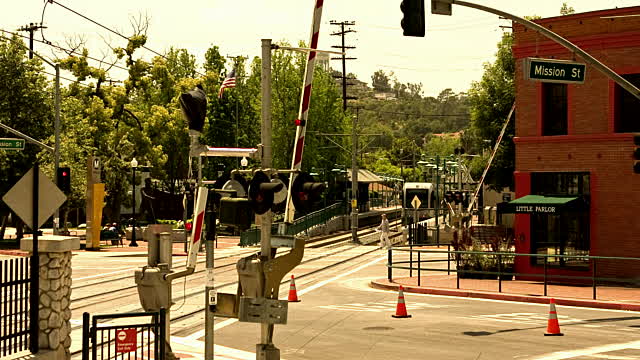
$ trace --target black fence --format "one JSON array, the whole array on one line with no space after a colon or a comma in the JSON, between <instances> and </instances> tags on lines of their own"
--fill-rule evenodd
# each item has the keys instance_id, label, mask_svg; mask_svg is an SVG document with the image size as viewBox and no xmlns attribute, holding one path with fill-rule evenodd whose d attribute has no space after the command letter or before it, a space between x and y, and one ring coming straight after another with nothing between
<instances>
[{"instance_id":1,"label":"black fence","mask_svg":"<svg viewBox=\"0 0 640 360\"><path fill-rule=\"evenodd\" d=\"M166 310L162 309L157 312L149 312L94 315L93 317L88 313L83 313L83 331L82 360L131 359L148 359L165 360L165 348L166 328L165 324L166 318Z\"/></svg>"},{"instance_id":2,"label":"black fence","mask_svg":"<svg viewBox=\"0 0 640 360\"><path fill-rule=\"evenodd\" d=\"M29 349L29 334L30 330L29 315L29 303L30 279L29 264L31 259L22 257L0 261L0 353L1 357L5 356Z\"/></svg>"},{"instance_id":3,"label":"black fence","mask_svg":"<svg viewBox=\"0 0 640 360\"><path fill-rule=\"evenodd\" d=\"M516 276L536 279L542 286L543 291L541 295L547 296L549 283L560 284L567 284L591 287L591 299L597 300L597 286L639 286L637 274L640 270L640 258L579 255L541 254L517 253L513 252L469 251L457 251L451 250L451 245L447 245L448 250L415 249L410 246L397 246L388 250L387 277L390 282L393 278L393 269L408 270L410 278L417 274L417 285L421 286L422 272L447 272L447 276L454 272L456 279L456 290L461 288L460 279L473 279L496 280L496 290L501 293L503 281L513 280ZM516 259L523 259L539 265L536 272L526 273L519 273L515 271L514 266ZM551 272L558 269L557 262L574 265L565 269L573 270L576 274L560 274ZM396 255L409 252L408 260L394 260ZM616 271L621 272L625 270L633 269L633 276L620 274L612 275ZM446 262L447 267L435 267L431 264Z\"/></svg>"}]
</instances>

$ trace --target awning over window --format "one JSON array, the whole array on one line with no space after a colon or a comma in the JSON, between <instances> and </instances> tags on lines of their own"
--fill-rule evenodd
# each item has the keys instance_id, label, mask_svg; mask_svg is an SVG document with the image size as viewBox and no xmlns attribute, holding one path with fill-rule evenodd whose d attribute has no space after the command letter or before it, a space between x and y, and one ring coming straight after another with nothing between
<instances>
[{"instance_id":1,"label":"awning over window","mask_svg":"<svg viewBox=\"0 0 640 360\"><path fill-rule=\"evenodd\" d=\"M511 213L542 214L552 214L583 209L585 204L581 197L571 196L557 197L537 195L527 195L504 204L498 204L498 212L503 213Z\"/></svg>"}]
</instances>

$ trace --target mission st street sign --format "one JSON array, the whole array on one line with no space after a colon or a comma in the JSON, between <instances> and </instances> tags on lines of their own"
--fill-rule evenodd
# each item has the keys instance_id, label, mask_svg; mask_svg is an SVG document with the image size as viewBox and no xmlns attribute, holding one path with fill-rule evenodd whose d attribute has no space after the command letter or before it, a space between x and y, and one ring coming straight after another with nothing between
<instances>
[{"instance_id":1,"label":"mission st street sign","mask_svg":"<svg viewBox=\"0 0 640 360\"><path fill-rule=\"evenodd\" d=\"M25 144L25 140L21 139L13 138L0 138L0 149L3 150L24 150Z\"/></svg>"},{"instance_id":2,"label":"mission st street sign","mask_svg":"<svg viewBox=\"0 0 640 360\"><path fill-rule=\"evenodd\" d=\"M547 82L580 84L584 83L586 70L586 64L573 62L562 60L531 58L527 58L525 61L525 79Z\"/></svg>"}]
</instances>

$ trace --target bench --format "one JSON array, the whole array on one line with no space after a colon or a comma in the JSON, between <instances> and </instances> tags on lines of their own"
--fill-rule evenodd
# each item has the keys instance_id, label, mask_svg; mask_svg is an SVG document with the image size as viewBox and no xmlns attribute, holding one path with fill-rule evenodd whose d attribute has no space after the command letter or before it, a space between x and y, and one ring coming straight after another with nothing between
<instances>
[{"instance_id":1,"label":"bench","mask_svg":"<svg viewBox=\"0 0 640 360\"><path fill-rule=\"evenodd\" d=\"M110 241L110 245L117 245L124 246L123 239L122 235L116 232L108 230L101 230L100 233L100 241L106 241L108 246Z\"/></svg>"}]
</instances>

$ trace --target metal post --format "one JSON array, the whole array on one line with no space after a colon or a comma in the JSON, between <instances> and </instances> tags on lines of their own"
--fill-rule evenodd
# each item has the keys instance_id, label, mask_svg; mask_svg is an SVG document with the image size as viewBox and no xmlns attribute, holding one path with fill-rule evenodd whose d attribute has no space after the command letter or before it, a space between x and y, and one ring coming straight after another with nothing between
<instances>
[{"instance_id":1,"label":"metal post","mask_svg":"<svg viewBox=\"0 0 640 360\"><path fill-rule=\"evenodd\" d=\"M592 274L593 294L593 300L596 300L596 295L597 281L596 277L597 273L597 259L594 258L593 261Z\"/></svg>"},{"instance_id":2,"label":"metal post","mask_svg":"<svg viewBox=\"0 0 640 360\"><path fill-rule=\"evenodd\" d=\"M214 280L214 254L213 243L212 243L216 236L215 214L210 222L212 229L207 229L207 232L213 232L213 239L209 236L205 239L206 261L206 272L207 274L205 290L205 359L214 359L214 314L212 310L212 305L210 301L212 293L215 293Z\"/></svg>"},{"instance_id":3,"label":"metal post","mask_svg":"<svg viewBox=\"0 0 640 360\"><path fill-rule=\"evenodd\" d=\"M498 254L498 276L499 292L502 292L502 278L501 274L502 268L502 259L501 254Z\"/></svg>"},{"instance_id":4,"label":"metal post","mask_svg":"<svg viewBox=\"0 0 640 360\"><path fill-rule=\"evenodd\" d=\"M417 271L418 277L418 286L421 286L421 253L419 249L418 251L418 273Z\"/></svg>"},{"instance_id":5,"label":"metal post","mask_svg":"<svg viewBox=\"0 0 640 360\"><path fill-rule=\"evenodd\" d=\"M548 259L546 255L544 258L544 268L543 266L544 272L544 296L547 296L547 259Z\"/></svg>"},{"instance_id":6,"label":"metal post","mask_svg":"<svg viewBox=\"0 0 640 360\"><path fill-rule=\"evenodd\" d=\"M89 351L90 341L89 343L90 335L90 314L87 312L83 312L83 319L82 342L82 360L89 360Z\"/></svg>"},{"instance_id":7,"label":"metal post","mask_svg":"<svg viewBox=\"0 0 640 360\"><path fill-rule=\"evenodd\" d=\"M388 265L387 263L388 269L388 280L391 281L392 281L392 248L389 248L388 251Z\"/></svg>"},{"instance_id":8,"label":"metal post","mask_svg":"<svg viewBox=\"0 0 640 360\"><path fill-rule=\"evenodd\" d=\"M30 341L29 345L31 353L37 353L39 349L39 343L38 339L39 331L39 259L38 243L39 191L39 163L36 162L33 169L33 198L32 207L33 222L31 226L33 237L33 249L30 264L30 275L31 279L29 296L30 298Z\"/></svg>"},{"instance_id":9,"label":"metal post","mask_svg":"<svg viewBox=\"0 0 640 360\"><path fill-rule=\"evenodd\" d=\"M156 344L159 348L159 359L165 359L165 342L166 340L168 345L167 335L168 336L170 335L168 331L167 332L168 324L167 318L168 316L165 309L161 308L158 315L159 317L159 338L163 341L157 341L156 339Z\"/></svg>"},{"instance_id":10,"label":"metal post","mask_svg":"<svg viewBox=\"0 0 640 360\"><path fill-rule=\"evenodd\" d=\"M262 39L262 74L261 78L262 86L262 112L261 141L263 145L263 155L261 165L263 170L271 167L271 59L271 39ZM274 346L273 342L274 324L261 323L261 342L256 347L256 360L274 360L280 358L279 349ZM268 211L260 217L261 250L260 255L262 261L267 261L273 258L271 242L271 234L272 212ZM267 298L278 299L278 291L273 294L269 294Z\"/></svg>"},{"instance_id":11,"label":"metal post","mask_svg":"<svg viewBox=\"0 0 640 360\"><path fill-rule=\"evenodd\" d=\"M459 275L460 267L460 254L458 253L455 254L456 260L456 288L459 289L460 287L460 279Z\"/></svg>"},{"instance_id":12,"label":"metal post","mask_svg":"<svg viewBox=\"0 0 640 360\"><path fill-rule=\"evenodd\" d=\"M54 156L54 167L56 171L59 167L60 157L60 90L60 68L58 63L56 63L55 67L55 125L54 129L55 133ZM59 234L60 224L60 215L59 208L56 208L54 212L53 231L55 235ZM59 186L57 177L56 175L56 186Z\"/></svg>"},{"instance_id":13,"label":"metal post","mask_svg":"<svg viewBox=\"0 0 640 360\"><path fill-rule=\"evenodd\" d=\"M352 239L353 243L358 243L357 232L358 228L358 166L357 161L358 145L357 124L357 115L352 117L352 169L351 174L352 192L351 217ZM356 109L357 114L359 109Z\"/></svg>"},{"instance_id":14,"label":"metal post","mask_svg":"<svg viewBox=\"0 0 640 360\"><path fill-rule=\"evenodd\" d=\"M413 263L413 244L415 241L415 233L412 235L414 235L413 239L409 241L410 251L410 277L412 277ZM415 224L416 223L412 224L415 225Z\"/></svg>"},{"instance_id":15,"label":"metal post","mask_svg":"<svg viewBox=\"0 0 640 360\"><path fill-rule=\"evenodd\" d=\"M132 209L132 239L129 246L132 247L137 247L138 245L136 241L136 202L135 195L136 191L135 180L135 171L136 167L132 165L132 196L133 200ZM99 226L99 224L95 225L93 226Z\"/></svg>"},{"instance_id":16,"label":"metal post","mask_svg":"<svg viewBox=\"0 0 640 360\"><path fill-rule=\"evenodd\" d=\"M440 233L439 228L439 222L440 210L439 206L440 200L440 192L439 185L440 187L439 161L440 163L439 155L436 155L436 193L435 212L436 216L435 216L436 238L436 243L439 247L439 237Z\"/></svg>"},{"instance_id":17,"label":"metal post","mask_svg":"<svg viewBox=\"0 0 640 360\"><path fill-rule=\"evenodd\" d=\"M450 249L450 244L448 244L448 248L447 257L448 257L447 262L447 275L450 275L450 262L451 258Z\"/></svg>"}]
</instances>

